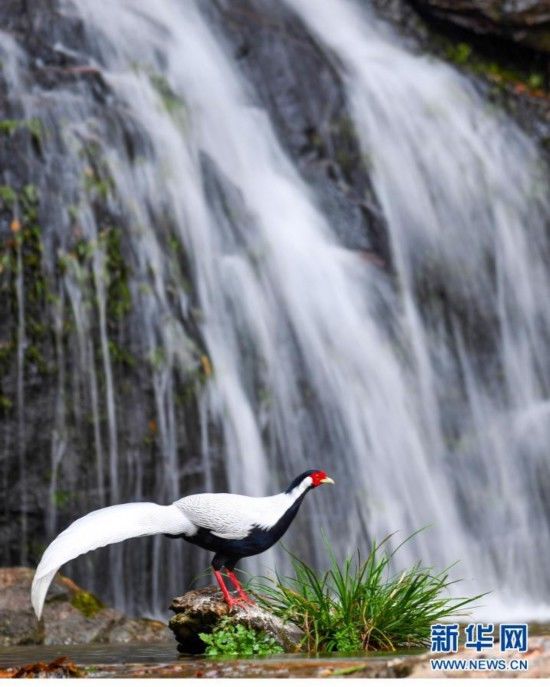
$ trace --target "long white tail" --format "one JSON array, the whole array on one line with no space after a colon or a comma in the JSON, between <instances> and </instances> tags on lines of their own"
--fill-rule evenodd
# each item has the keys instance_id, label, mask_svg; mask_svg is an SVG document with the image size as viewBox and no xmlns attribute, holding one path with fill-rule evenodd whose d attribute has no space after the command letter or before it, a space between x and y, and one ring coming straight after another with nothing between
<instances>
[{"instance_id":1,"label":"long white tail","mask_svg":"<svg viewBox=\"0 0 550 687\"><path fill-rule=\"evenodd\" d=\"M193 529L192 524L176 505L163 506L153 503L129 503L107 507L94 511L77 520L57 536L46 549L38 566L32 584L31 599L36 615L40 619L48 589L57 571L62 565L86 552L131 538L163 533L168 534L179 534L189 532Z\"/></svg>"}]
</instances>

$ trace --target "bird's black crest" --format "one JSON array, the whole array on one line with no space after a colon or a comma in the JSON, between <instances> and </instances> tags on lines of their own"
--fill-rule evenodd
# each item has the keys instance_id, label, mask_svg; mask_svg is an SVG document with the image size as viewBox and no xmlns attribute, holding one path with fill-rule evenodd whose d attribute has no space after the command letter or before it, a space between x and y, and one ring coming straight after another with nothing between
<instances>
[{"instance_id":1,"label":"bird's black crest","mask_svg":"<svg viewBox=\"0 0 550 687\"><path fill-rule=\"evenodd\" d=\"M303 479L319 471L320 470L312 469L304 472L295 478L290 484L287 489L285 493L289 493L297 486L301 483Z\"/></svg>"}]
</instances>

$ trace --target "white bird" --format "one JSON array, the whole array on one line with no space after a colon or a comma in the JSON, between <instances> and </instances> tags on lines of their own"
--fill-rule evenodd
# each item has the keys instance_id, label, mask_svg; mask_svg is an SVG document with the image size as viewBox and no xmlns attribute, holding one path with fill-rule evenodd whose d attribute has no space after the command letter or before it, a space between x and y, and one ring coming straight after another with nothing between
<instances>
[{"instance_id":1,"label":"white bird","mask_svg":"<svg viewBox=\"0 0 550 687\"><path fill-rule=\"evenodd\" d=\"M150 503L130 503L111 506L94 511L78 519L56 537L46 549L37 568L32 584L31 599L36 615L40 619L48 589L59 568L66 563L89 551L131 538L159 534L183 539L215 553L212 564L215 577L229 606L252 602L240 585L233 571L236 564L241 558L255 555L268 549L280 539L289 527L308 491L323 484L334 483L323 470L309 470L296 478L284 492L269 497L254 497L224 493L206 493L187 496L167 506ZM239 597L232 596L226 586L221 572L224 568Z\"/></svg>"}]
</instances>

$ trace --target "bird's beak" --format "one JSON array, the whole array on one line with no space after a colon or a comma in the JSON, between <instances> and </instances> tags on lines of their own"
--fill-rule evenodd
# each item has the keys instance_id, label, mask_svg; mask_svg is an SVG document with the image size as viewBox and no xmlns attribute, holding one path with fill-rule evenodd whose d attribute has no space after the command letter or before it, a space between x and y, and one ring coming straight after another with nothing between
<instances>
[{"instance_id":1,"label":"bird's beak","mask_svg":"<svg viewBox=\"0 0 550 687\"><path fill-rule=\"evenodd\" d=\"M334 480L328 476L321 480L320 481L321 484L335 484Z\"/></svg>"}]
</instances>

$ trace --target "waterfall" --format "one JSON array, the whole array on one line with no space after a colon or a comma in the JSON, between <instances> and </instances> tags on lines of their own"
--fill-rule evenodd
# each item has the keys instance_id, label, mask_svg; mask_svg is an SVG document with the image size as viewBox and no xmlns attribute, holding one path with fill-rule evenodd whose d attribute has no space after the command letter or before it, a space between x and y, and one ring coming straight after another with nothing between
<instances>
[{"instance_id":1,"label":"waterfall","mask_svg":"<svg viewBox=\"0 0 550 687\"><path fill-rule=\"evenodd\" d=\"M21 54L5 76L25 118L40 117L50 137L44 142L47 174L56 173L59 195L43 202L52 230L44 240L44 264L55 294L50 306L56 326L57 391L50 449L48 528L58 528L64 490L70 491L75 515L107 503L143 499L167 503L192 491L212 489L262 495L284 488L293 476L310 467L325 469L336 481L335 489L312 494L286 538L287 546L314 564L326 562L320 534L326 532L338 556L397 532L396 541L429 526L398 552L397 565L421 562L442 568L455 561L462 592L494 591L487 603L495 613L510 614L514 604L534 617L547 597L550 534L548 500L550 290L545 220L549 213L545 172L533 143L511 121L490 106L464 77L437 60L409 52L394 33L365 7L346 0L284 0L291 21L302 24L343 83L346 108L387 232L390 264L373 261L341 240L343 231L281 141L271 117L202 3L169 1L137 4L131 0L62 0L62 16L84 25L81 46L55 45L95 83L99 105L68 80L53 96L46 88L24 89L31 69ZM114 546L109 554L95 553L70 566L75 578L133 612L163 613L170 595L180 592L206 567L210 556L182 543L159 538ZM242 564L253 575L287 565L285 553L279 547ZM111 311L116 297L125 305L123 314ZM70 311L72 326L65 333L61 319Z\"/></svg>"},{"instance_id":2,"label":"waterfall","mask_svg":"<svg viewBox=\"0 0 550 687\"><path fill-rule=\"evenodd\" d=\"M414 376L414 396L421 418L423 442L432 470L451 483L451 503L442 491L443 504L459 513L459 523L444 517L432 532L436 551L446 551L442 539L448 537L456 551L469 550L469 555L459 554L470 575L489 581L503 597L518 598L528 589L535 599L544 599L548 592L543 571L548 562L536 552L549 535L549 522L543 483L548 474L546 450L550 436L548 419L550 380L548 349L550 329L547 221L549 214L547 181L533 144L512 124L480 98L466 80L446 65L402 51L393 32L351 3L328 1L320 7L298 0L288 1L344 70L348 104L387 223L400 298L400 318ZM414 491L423 497L426 488L416 478Z\"/></svg>"}]
</instances>

